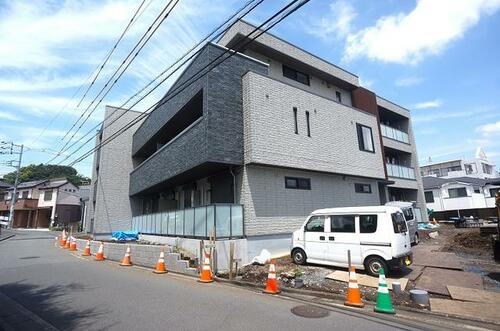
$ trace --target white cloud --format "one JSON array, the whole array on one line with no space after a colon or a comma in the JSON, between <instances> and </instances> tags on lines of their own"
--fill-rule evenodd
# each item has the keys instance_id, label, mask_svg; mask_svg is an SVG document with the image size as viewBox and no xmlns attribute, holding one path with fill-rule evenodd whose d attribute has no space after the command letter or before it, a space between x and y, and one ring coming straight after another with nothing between
<instances>
[{"instance_id":1,"label":"white cloud","mask_svg":"<svg viewBox=\"0 0 500 331\"><path fill-rule=\"evenodd\" d=\"M476 116L477 114L481 114L486 112L490 110L484 109L477 109L469 111L447 112L433 113L426 115L418 115L412 116L412 122L415 123L429 122L446 119L460 118L464 118Z\"/></svg>"},{"instance_id":2,"label":"white cloud","mask_svg":"<svg viewBox=\"0 0 500 331\"><path fill-rule=\"evenodd\" d=\"M421 102L416 104L411 108L417 109L421 109L436 108L440 107L442 105L442 101L438 99L434 100L424 102Z\"/></svg>"},{"instance_id":3,"label":"white cloud","mask_svg":"<svg viewBox=\"0 0 500 331\"><path fill-rule=\"evenodd\" d=\"M328 39L332 37L343 37L347 35L351 32L351 25L357 14L350 2L343 0L339 0L330 4L329 13L317 21L313 21L305 30L309 33L315 35L323 39Z\"/></svg>"},{"instance_id":4,"label":"white cloud","mask_svg":"<svg viewBox=\"0 0 500 331\"><path fill-rule=\"evenodd\" d=\"M478 127L477 127L475 131L480 133L484 136L494 135L495 134L499 134L500 132L500 121L496 121L498 122L482 125Z\"/></svg>"},{"instance_id":5,"label":"white cloud","mask_svg":"<svg viewBox=\"0 0 500 331\"><path fill-rule=\"evenodd\" d=\"M20 121L21 119L17 116L9 112L0 111L0 119L3 119L13 121Z\"/></svg>"},{"instance_id":6,"label":"white cloud","mask_svg":"<svg viewBox=\"0 0 500 331\"><path fill-rule=\"evenodd\" d=\"M406 77L396 80L395 85L401 87L408 87L417 85L423 82L423 78L419 77L411 76L410 77Z\"/></svg>"},{"instance_id":7,"label":"white cloud","mask_svg":"<svg viewBox=\"0 0 500 331\"><path fill-rule=\"evenodd\" d=\"M439 54L453 41L461 38L467 30L478 22L482 16L491 14L500 8L500 0L418 0L415 8L410 13L401 13L380 18L374 25L347 36L344 60L350 60L360 57L366 57L373 60L406 64L416 64L426 56Z\"/></svg>"}]
</instances>

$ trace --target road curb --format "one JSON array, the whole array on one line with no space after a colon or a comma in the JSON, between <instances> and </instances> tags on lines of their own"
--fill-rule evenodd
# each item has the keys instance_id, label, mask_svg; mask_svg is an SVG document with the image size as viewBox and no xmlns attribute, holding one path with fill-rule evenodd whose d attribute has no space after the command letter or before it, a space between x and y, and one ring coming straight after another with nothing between
<instances>
[{"instance_id":1,"label":"road curb","mask_svg":"<svg viewBox=\"0 0 500 331\"><path fill-rule=\"evenodd\" d=\"M9 239L15 236L15 234L10 234L10 235L3 237L0 238L0 242L4 241L5 240Z\"/></svg>"}]
</instances>

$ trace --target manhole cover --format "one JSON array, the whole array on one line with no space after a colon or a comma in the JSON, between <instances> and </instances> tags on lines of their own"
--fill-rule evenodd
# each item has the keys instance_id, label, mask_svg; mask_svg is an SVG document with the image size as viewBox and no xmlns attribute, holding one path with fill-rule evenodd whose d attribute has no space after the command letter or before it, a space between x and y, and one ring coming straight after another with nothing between
<instances>
[{"instance_id":1,"label":"manhole cover","mask_svg":"<svg viewBox=\"0 0 500 331\"><path fill-rule=\"evenodd\" d=\"M29 256L20 258L21 259L33 259L40 258L40 256Z\"/></svg>"},{"instance_id":2,"label":"manhole cover","mask_svg":"<svg viewBox=\"0 0 500 331\"><path fill-rule=\"evenodd\" d=\"M320 318L325 317L329 315L329 311L325 309L316 306L310 305L301 305L303 306L298 306L291 309L291 312L296 315L299 316L307 318Z\"/></svg>"}]
</instances>

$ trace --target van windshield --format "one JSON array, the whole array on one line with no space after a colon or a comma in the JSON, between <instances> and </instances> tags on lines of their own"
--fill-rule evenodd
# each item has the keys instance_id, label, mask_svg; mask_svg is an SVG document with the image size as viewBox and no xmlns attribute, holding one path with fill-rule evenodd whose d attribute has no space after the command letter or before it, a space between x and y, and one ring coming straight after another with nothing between
<instances>
[{"instance_id":1,"label":"van windshield","mask_svg":"<svg viewBox=\"0 0 500 331\"><path fill-rule=\"evenodd\" d=\"M397 212L391 214L394 230L395 233L399 233L406 232L407 230L406 222L404 217L402 213L401 212Z\"/></svg>"},{"instance_id":2,"label":"van windshield","mask_svg":"<svg viewBox=\"0 0 500 331\"><path fill-rule=\"evenodd\" d=\"M412 208L403 208L402 210L406 220L408 221L412 221L414 218L414 216Z\"/></svg>"}]
</instances>

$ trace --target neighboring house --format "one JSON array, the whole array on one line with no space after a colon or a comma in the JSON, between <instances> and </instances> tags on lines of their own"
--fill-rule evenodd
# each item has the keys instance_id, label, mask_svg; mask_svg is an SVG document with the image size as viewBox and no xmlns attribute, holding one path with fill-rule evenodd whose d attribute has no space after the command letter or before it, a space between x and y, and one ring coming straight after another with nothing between
<instances>
[{"instance_id":1,"label":"neighboring house","mask_svg":"<svg viewBox=\"0 0 500 331\"><path fill-rule=\"evenodd\" d=\"M433 216L437 219L446 219L457 216L471 216L486 219L490 217L498 216L495 205L495 194L500 191L500 178L484 179L469 177L445 178L441 178L430 176L423 178L427 207L435 212Z\"/></svg>"},{"instance_id":2,"label":"neighboring house","mask_svg":"<svg viewBox=\"0 0 500 331\"><path fill-rule=\"evenodd\" d=\"M254 27L240 20L217 43L206 45L175 82L164 98L166 102L152 111L140 126L129 130L94 154L93 192L96 211L86 217L93 220L95 232L107 233L132 227L143 233L196 238L207 237L214 228L218 238L244 238L249 242L268 240L268 244L285 250L289 248L290 234L302 224L309 213L320 208L385 204L389 200L415 201L422 212L421 219L427 220L421 177L418 168L416 148L408 110L382 98L360 86L358 77L285 41L267 33L184 89L182 84L199 70L231 48ZM104 126L96 144L123 126L114 124L109 127ZM247 246L248 255L254 254L256 248ZM128 192L122 189L126 183Z\"/></svg>"},{"instance_id":3,"label":"neighboring house","mask_svg":"<svg viewBox=\"0 0 500 331\"><path fill-rule=\"evenodd\" d=\"M21 183L18 185L16 202L14 206L14 219L12 225L15 228L47 228L53 220L66 224L79 221L79 195L78 188L65 179L41 180ZM13 187L7 189L7 193L0 202L0 216L8 217L13 191Z\"/></svg>"},{"instance_id":4,"label":"neighboring house","mask_svg":"<svg viewBox=\"0 0 500 331\"><path fill-rule=\"evenodd\" d=\"M83 186L79 186L80 197L81 215L81 228L85 231L87 228L86 220L86 216L88 211L90 201L91 189L91 185L81 185Z\"/></svg>"},{"instance_id":5,"label":"neighboring house","mask_svg":"<svg viewBox=\"0 0 500 331\"><path fill-rule=\"evenodd\" d=\"M440 162L430 163L420 167L421 176L431 176L447 178L466 177L487 179L490 178L496 178L500 176L497 170L494 162L488 159L482 148L478 148L476 152L475 158L469 159L457 159Z\"/></svg>"}]
</instances>

